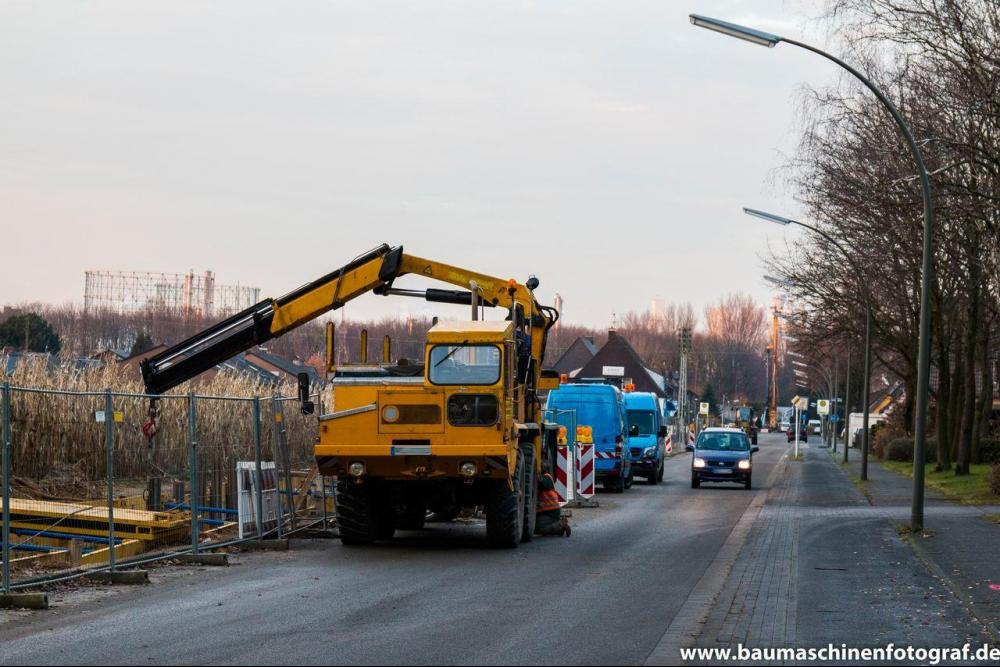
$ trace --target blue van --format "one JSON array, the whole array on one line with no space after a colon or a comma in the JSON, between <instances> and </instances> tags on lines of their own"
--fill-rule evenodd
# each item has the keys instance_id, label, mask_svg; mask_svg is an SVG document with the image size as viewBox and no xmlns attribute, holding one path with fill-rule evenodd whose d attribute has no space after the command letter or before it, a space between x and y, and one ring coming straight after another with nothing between
<instances>
[{"instance_id":1,"label":"blue van","mask_svg":"<svg viewBox=\"0 0 1000 667\"><path fill-rule=\"evenodd\" d=\"M621 493L631 486L633 478L631 453L625 445L627 429L622 391L611 385L595 384L565 384L548 394L546 409L555 411L570 410L575 411L576 425L591 427L593 436L596 480L602 483L605 489ZM567 424L566 418L557 418L560 423Z\"/></svg>"},{"instance_id":2,"label":"blue van","mask_svg":"<svg viewBox=\"0 0 1000 667\"><path fill-rule=\"evenodd\" d=\"M665 438L667 434L667 428L663 421L658 399L655 394L642 392L629 392L624 394L624 404L628 426L627 441L633 463L632 468L634 474L645 478L649 484L656 485L663 481L664 467Z\"/></svg>"}]
</instances>

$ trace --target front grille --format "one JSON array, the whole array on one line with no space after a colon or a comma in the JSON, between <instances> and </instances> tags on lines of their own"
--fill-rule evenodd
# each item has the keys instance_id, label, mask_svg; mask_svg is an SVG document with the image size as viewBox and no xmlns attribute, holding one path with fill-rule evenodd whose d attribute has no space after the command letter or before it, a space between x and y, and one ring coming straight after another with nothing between
<instances>
[{"instance_id":1,"label":"front grille","mask_svg":"<svg viewBox=\"0 0 1000 667\"><path fill-rule=\"evenodd\" d=\"M735 461L710 461L709 465L713 467L723 468L730 467L735 467Z\"/></svg>"},{"instance_id":2,"label":"front grille","mask_svg":"<svg viewBox=\"0 0 1000 667\"><path fill-rule=\"evenodd\" d=\"M637 459L642 457L644 449L640 448L631 448L631 455L633 459Z\"/></svg>"}]
</instances>

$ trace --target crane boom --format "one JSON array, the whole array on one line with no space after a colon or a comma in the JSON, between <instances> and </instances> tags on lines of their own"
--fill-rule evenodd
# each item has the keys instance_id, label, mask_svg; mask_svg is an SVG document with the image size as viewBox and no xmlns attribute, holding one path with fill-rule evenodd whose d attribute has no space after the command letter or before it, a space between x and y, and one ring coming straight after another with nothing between
<instances>
[{"instance_id":1,"label":"crane boom","mask_svg":"<svg viewBox=\"0 0 1000 667\"><path fill-rule=\"evenodd\" d=\"M502 306L511 309L512 318L525 318L529 326L550 327L559 315L554 310L539 305L529 288L512 280L508 281L403 253L402 247L383 244L359 256L347 264L276 299L267 299L149 358L141 364L143 380L148 394L161 394L240 353L280 336L328 312L369 291L389 295L394 279L412 273L466 288L475 287L479 295L478 303L491 307ZM429 301L473 304L473 292L446 290L429 290L419 293ZM536 367L540 370L546 336L534 336L532 340L532 355L537 361Z\"/></svg>"}]
</instances>

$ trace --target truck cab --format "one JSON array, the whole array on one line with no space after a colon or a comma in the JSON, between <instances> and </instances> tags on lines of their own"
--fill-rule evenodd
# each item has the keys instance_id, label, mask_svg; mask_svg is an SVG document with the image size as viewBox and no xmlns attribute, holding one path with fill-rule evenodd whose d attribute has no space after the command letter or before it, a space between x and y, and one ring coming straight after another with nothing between
<instances>
[{"instance_id":1,"label":"truck cab","mask_svg":"<svg viewBox=\"0 0 1000 667\"><path fill-rule=\"evenodd\" d=\"M514 325L508 321L440 321L428 332L423 363L389 366L345 366L336 368L324 402L332 407L320 418L320 435L314 451L322 474L338 477L337 513L342 532L359 542L390 538L395 529L420 530L428 510L440 516L454 516L460 508L486 507L488 533L504 532L503 527L492 528L493 522L523 524L526 539L533 532L534 492L540 462L530 441L519 438L514 388L516 374ZM506 485L512 477L520 498L511 517L496 502L496 484ZM362 510L372 504L375 510Z\"/></svg>"},{"instance_id":2,"label":"truck cab","mask_svg":"<svg viewBox=\"0 0 1000 667\"><path fill-rule=\"evenodd\" d=\"M612 385L595 383L591 384L562 384L548 395L546 409L553 411L572 411L577 425L591 427L593 436L596 480L602 483L605 489L621 494L631 486L633 479L632 458L630 450L626 445L627 435L627 424L622 391Z\"/></svg>"},{"instance_id":3,"label":"truck cab","mask_svg":"<svg viewBox=\"0 0 1000 667\"><path fill-rule=\"evenodd\" d=\"M627 439L632 461L633 474L644 477L650 485L656 485L662 482L664 473L665 443L667 428L663 421L656 394L643 392L626 392L623 397L628 427Z\"/></svg>"}]
</instances>

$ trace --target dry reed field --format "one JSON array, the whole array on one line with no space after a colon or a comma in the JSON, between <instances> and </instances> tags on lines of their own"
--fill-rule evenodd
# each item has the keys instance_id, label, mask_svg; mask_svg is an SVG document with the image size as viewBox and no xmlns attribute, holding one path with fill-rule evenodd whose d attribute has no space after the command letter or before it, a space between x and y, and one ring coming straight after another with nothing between
<instances>
[{"instance_id":1,"label":"dry reed field","mask_svg":"<svg viewBox=\"0 0 1000 667\"><path fill-rule=\"evenodd\" d=\"M11 376L0 379L11 383L11 458L12 486L22 495L48 499L99 498L107 473L105 424L97 422L96 412L105 410L105 396L28 392L21 389L69 392L101 392L110 387L114 396L113 448L114 476L125 487L133 480L137 488L151 474L177 480L186 479L190 468L189 391L205 397L196 399L196 431L200 472L231 471L238 460L254 460L253 401L239 400L260 397L263 460L273 460L275 435L272 394L293 395L295 387L264 385L247 378L220 373L211 378L184 385L159 401L158 431L151 441L141 429L149 417L149 399L142 396L142 381L126 368L112 366L79 370L69 365L55 366L42 359L21 360ZM310 466L316 421L300 415L296 401L275 404L285 414L281 422L287 433L289 463L294 467ZM0 369L7 361L0 356Z\"/></svg>"}]
</instances>

